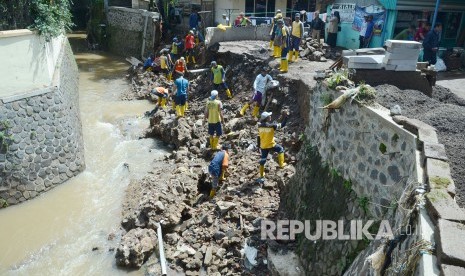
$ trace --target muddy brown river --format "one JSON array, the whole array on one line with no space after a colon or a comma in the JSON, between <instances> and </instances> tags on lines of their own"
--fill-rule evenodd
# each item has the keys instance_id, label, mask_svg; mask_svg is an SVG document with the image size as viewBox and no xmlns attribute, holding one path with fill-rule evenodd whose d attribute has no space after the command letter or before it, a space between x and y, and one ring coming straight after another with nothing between
<instances>
[{"instance_id":1,"label":"muddy brown river","mask_svg":"<svg viewBox=\"0 0 465 276\"><path fill-rule=\"evenodd\" d=\"M166 152L158 142L151 139L139 139L137 134L148 126L149 121L141 116L144 112L153 108L153 104L147 101L137 101L125 102L117 100L119 93L129 87L123 77L129 65L122 59L98 52L74 52L79 67L80 83L80 106L85 148L86 170L75 178L28 202L0 210L0 275L142 275L142 271L127 272L116 268L112 248L116 248L119 237L108 241L109 233L119 234L120 209L126 186L132 178L140 178L152 168L154 160L161 157ZM83 35L70 35L72 40L83 40Z\"/></svg>"}]
</instances>

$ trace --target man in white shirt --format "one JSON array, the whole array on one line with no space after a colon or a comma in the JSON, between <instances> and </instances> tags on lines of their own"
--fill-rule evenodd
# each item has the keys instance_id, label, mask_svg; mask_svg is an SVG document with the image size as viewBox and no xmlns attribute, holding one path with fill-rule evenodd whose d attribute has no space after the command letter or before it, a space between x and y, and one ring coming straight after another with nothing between
<instances>
[{"instance_id":1,"label":"man in white shirt","mask_svg":"<svg viewBox=\"0 0 465 276\"><path fill-rule=\"evenodd\" d=\"M240 112L241 116L244 116L246 112L250 105L254 106L252 114L253 117L257 117L259 116L260 106L262 101L262 97L264 96L268 82L272 81L273 80L271 76L267 73L267 68L263 67L260 74L258 75L257 76L253 84L254 92L252 99L249 103L246 103L243 107Z\"/></svg>"}]
</instances>

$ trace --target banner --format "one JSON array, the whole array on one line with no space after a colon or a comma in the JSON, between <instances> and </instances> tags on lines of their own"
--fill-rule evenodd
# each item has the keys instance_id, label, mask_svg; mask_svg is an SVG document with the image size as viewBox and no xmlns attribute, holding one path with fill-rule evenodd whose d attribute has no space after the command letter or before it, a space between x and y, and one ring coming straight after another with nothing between
<instances>
[{"instance_id":1,"label":"banner","mask_svg":"<svg viewBox=\"0 0 465 276\"><path fill-rule=\"evenodd\" d=\"M335 11L338 11L341 19L341 23L351 23L354 21L355 11L355 7L356 5L352 3L337 3L332 5L331 13L334 14Z\"/></svg>"},{"instance_id":2,"label":"banner","mask_svg":"<svg viewBox=\"0 0 465 276\"><path fill-rule=\"evenodd\" d=\"M353 29L359 32L364 21L364 17L368 15L373 15L373 20L374 26L373 35L380 35L384 27L386 12L383 7L373 5L365 7L355 6L355 14L352 26Z\"/></svg>"}]
</instances>

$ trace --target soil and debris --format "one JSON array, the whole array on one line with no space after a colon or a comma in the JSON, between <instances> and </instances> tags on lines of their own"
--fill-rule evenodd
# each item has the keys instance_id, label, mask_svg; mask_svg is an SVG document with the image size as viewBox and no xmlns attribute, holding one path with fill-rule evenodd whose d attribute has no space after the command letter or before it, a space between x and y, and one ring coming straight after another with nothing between
<instances>
[{"instance_id":1,"label":"soil and debris","mask_svg":"<svg viewBox=\"0 0 465 276\"><path fill-rule=\"evenodd\" d=\"M465 134L463 131L465 128L465 100L455 95L448 89L441 86L437 86L433 87L433 98L430 98L419 91L411 90L401 90L394 86L388 85L381 85L376 87L377 92L376 101L387 108L397 105L401 107L403 116L418 119L436 128L439 137L439 142L445 145L446 150L451 168L452 177L455 183L457 192L456 199L460 207L465 207Z\"/></svg>"},{"instance_id":2,"label":"soil and debris","mask_svg":"<svg viewBox=\"0 0 465 276\"><path fill-rule=\"evenodd\" d=\"M138 228L136 237L122 239L129 244L122 243L117 251L120 257L128 255L127 259L118 259L119 263L134 267L140 267L141 260L148 260L147 252L158 252L153 248L142 248L138 257L127 249L144 235L148 236L145 246L153 245L152 232L141 232L140 228L157 230L156 223L161 222L166 256L170 269L196 276L202 269L209 275L269 275L266 250L286 247L274 242L260 240L260 226L262 220L277 220L280 204L280 190L295 172L296 155L301 146L300 135L304 129L292 82L280 75L278 70L270 68L272 77L280 81L280 87L267 92L267 111L273 111L273 120L278 120L282 110L290 111L290 116L287 125L284 129L276 132L275 140L285 148L286 167L282 169L277 164L276 155L270 156L266 165L266 181L257 183L260 154L256 145L257 129L257 119L251 117L251 109L243 118L238 115L239 110L252 96L253 82L263 66L267 66L270 61L269 54L262 45L244 53L240 47L225 48L223 44L216 54L216 61L227 69L226 81L234 95L233 99L227 100L224 91L219 90L225 117L224 133L219 142L231 144L229 175L219 188L215 197L210 200L208 196L211 185L206 169L214 153L209 149L207 127L203 112L212 87L209 75L188 75L190 88L186 118L176 118L172 108L160 109L153 115L147 136L159 139L173 146L174 151L166 155L143 180L132 182L128 188L124 204L122 225L127 234L135 235L133 230ZM150 98L149 91L155 86L172 87L165 77L135 70L129 73L135 93L123 95L127 99ZM147 265L148 271L155 269Z\"/></svg>"}]
</instances>

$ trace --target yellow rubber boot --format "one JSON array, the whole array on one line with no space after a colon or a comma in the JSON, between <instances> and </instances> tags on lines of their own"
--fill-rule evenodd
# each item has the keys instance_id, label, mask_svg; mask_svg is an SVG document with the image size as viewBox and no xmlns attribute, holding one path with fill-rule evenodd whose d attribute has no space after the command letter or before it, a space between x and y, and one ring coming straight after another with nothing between
<instances>
[{"instance_id":1,"label":"yellow rubber boot","mask_svg":"<svg viewBox=\"0 0 465 276\"><path fill-rule=\"evenodd\" d=\"M210 147L213 151L214 147L214 140L213 136L210 136L209 140L210 144Z\"/></svg>"},{"instance_id":2,"label":"yellow rubber boot","mask_svg":"<svg viewBox=\"0 0 465 276\"><path fill-rule=\"evenodd\" d=\"M189 64L189 57L191 56L187 56L186 59L186 64Z\"/></svg>"},{"instance_id":3,"label":"yellow rubber boot","mask_svg":"<svg viewBox=\"0 0 465 276\"><path fill-rule=\"evenodd\" d=\"M299 55L299 51L294 51L294 55L295 59L294 62L297 62Z\"/></svg>"},{"instance_id":4,"label":"yellow rubber boot","mask_svg":"<svg viewBox=\"0 0 465 276\"><path fill-rule=\"evenodd\" d=\"M249 103L246 103L242 108L240 111L240 115L243 116L245 115L245 113L249 107Z\"/></svg>"},{"instance_id":5,"label":"yellow rubber boot","mask_svg":"<svg viewBox=\"0 0 465 276\"><path fill-rule=\"evenodd\" d=\"M162 98L160 101L160 105L162 108L166 108L166 98Z\"/></svg>"},{"instance_id":6,"label":"yellow rubber boot","mask_svg":"<svg viewBox=\"0 0 465 276\"><path fill-rule=\"evenodd\" d=\"M281 62L280 72L284 73L288 72L288 60L286 59L282 59Z\"/></svg>"},{"instance_id":7,"label":"yellow rubber boot","mask_svg":"<svg viewBox=\"0 0 465 276\"><path fill-rule=\"evenodd\" d=\"M189 110L188 109L188 102L186 102L185 105L185 111Z\"/></svg>"},{"instance_id":8,"label":"yellow rubber boot","mask_svg":"<svg viewBox=\"0 0 465 276\"><path fill-rule=\"evenodd\" d=\"M194 56L192 56L193 65L194 64L196 64L196 61Z\"/></svg>"},{"instance_id":9,"label":"yellow rubber boot","mask_svg":"<svg viewBox=\"0 0 465 276\"><path fill-rule=\"evenodd\" d=\"M168 81L172 81L172 73L168 73L170 74L167 74L167 79Z\"/></svg>"},{"instance_id":10,"label":"yellow rubber boot","mask_svg":"<svg viewBox=\"0 0 465 276\"><path fill-rule=\"evenodd\" d=\"M274 48L274 56L275 58L279 58L280 57L279 52L280 47L275 45Z\"/></svg>"},{"instance_id":11,"label":"yellow rubber boot","mask_svg":"<svg viewBox=\"0 0 465 276\"><path fill-rule=\"evenodd\" d=\"M176 110L176 104L174 100L172 102L172 109L175 110Z\"/></svg>"},{"instance_id":12,"label":"yellow rubber boot","mask_svg":"<svg viewBox=\"0 0 465 276\"><path fill-rule=\"evenodd\" d=\"M284 153L279 153L277 157L278 159L278 163L280 167L280 168L284 168L287 164L284 161Z\"/></svg>"},{"instance_id":13,"label":"yellow rubber boot","mask_svg":"<svg viewBox=\"0 0 465 276\"><path fill-rule=\"evenodd\" d=\"M265 175L265 169L264 165L260 165L259 169L260 177L261 178L263 178Z\"/></svg>"},{"instance_id":14,"label":"yellow rubber boot","mask_svg":"<svg viewBox=\"0 0 465 276\"><path fill-rule=\"evenodd\" d=\"M222 171L219 178L220 181L224 181L225 179L225 173L223 169Z\"/></svg>"},{"instance_id":15,"label":"yellow rubber boot","mask_svg":"<svg viewBox=\"0 0 465 276\"><path fill-rule=\"evenodd\" d=\"M210 199L212 199L216 194L216 189L214 188L212 188L209 195Z\"/></svg>"},{"instance_id":16,"label":"yellow rubber boot","mask_svg":"<svg viewBox=\"0 0 465 276\"><path fill-rule=\"evenodd\" d=\"M254 106L254 108L252 114L253 117L257 117L259 116L259 112L260 108L257 104L257 106Z\"/></svg>"},{"instance_id":17,"label":"yellow rubber boot","mask_svg":"<svg viewBox=\"0 0 465 276\"><path fill-rule=\"evenodd\" d=\"M186 105L182 105L180 108L181 113L181 117L184 117L185 115L185 113Z\"/></svg>"},{"instance_id":18,"label":"yellow rubber boot","mask_svg":"<svg viewBox=\"0 0 465 276\"><path fill-rule=\"evenodd\" d=\"M219 137L217 136L216 136L212 139L214 139L214 144L215 148L213 149L217 150L220 149L219 141Z\"/></svg>"},{"instance_id":19,"label":"yellow rubber boot","mask_svg":"<svg viewBox=\"0 0 465 276\"><path fill-rule=\"evenodd\" d=\"M270 40L269 44L269 48L272 49L273 49L273 40Z\"/></svg>"},{"instance_id":20,"label":"yellow rubber boot","mask_svg":"<svg viewBox=\"0 0 465 276\"><path fill-rule=\"evenodd\" d=\"M231 92L229 88L227 90L226 88L226 93L228 98L231 99L233 97Z\"/></svg>"},{"instance_id":21,"label":"yellow rubber boot","mask_svg":"<svg viewBox=\"0 0 465 276\"><path fill-rule=\"evenodd\" d=\"M278 47L278 58L280 58L282 54L282 48L280 47Z\"/></svg>"},{"instance_id":22,"label":"yellow rubber boot","mask_svg":"<svg viewBox=\"0 0 465 276\"><path fill-rule=\"evenodd\" d=\"M289 51L288 56L288 58L289 62L293 62L293 51Z\"/></svg>"},{"instance_id":23,"label":"yellow rubber boot","mask_svg":"<svg viewBox=\"0 0 465 276\"><path fill-rule=\"evenodd\" d=\"M176 106L176 110L175 108L177 117L182 117L181 114L181 106L177 105Z\"/></svg>"}]
</instances>

